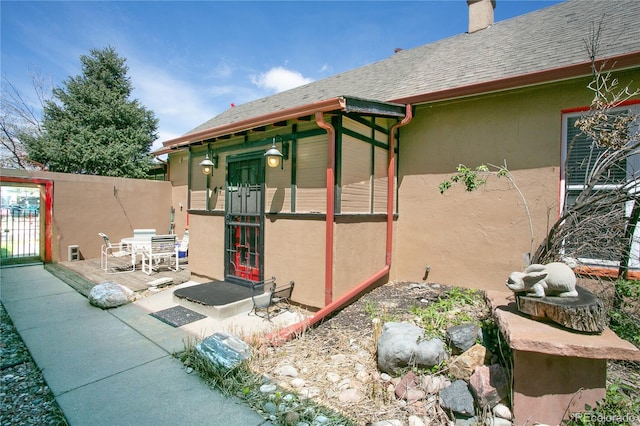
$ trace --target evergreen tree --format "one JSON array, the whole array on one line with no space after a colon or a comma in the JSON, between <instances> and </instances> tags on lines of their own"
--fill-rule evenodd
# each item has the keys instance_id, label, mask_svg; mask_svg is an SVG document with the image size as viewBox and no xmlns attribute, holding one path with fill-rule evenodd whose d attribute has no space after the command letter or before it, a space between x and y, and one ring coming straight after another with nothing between
<instances>
[{"instance_id":1,"label":"evergreen tree","mask_svg":"<svg viewBox=\"0 0 640 426\"><path fill-rule=\"evenodd\" d=\"M46 102L43 114L44 134L25 140L30 159L45 165L49 171L137 178L145 178L152 163L150 148L157 135L157 118L136 100L129 100L132 88L125 59L119 57L114 48L108 47L102 50L92 49L89 55L81 55L82 75L71 77L63 83L64 87L56 87L53 91L53 100Z\"/></svg>"}]
</instances>

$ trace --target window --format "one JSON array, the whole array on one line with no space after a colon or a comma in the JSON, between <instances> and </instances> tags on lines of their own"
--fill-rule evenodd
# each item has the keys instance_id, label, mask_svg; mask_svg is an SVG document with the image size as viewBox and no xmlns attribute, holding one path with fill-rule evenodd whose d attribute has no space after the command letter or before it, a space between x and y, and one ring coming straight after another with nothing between
<instances>
[{"instance_id":1,"label":"window","mask_svg":"<svg viewBox=\"0 0 640 426\"><path fill-rule=\"evenodd\" d=\"M593 188L593 194L597 194L599 201L591 203L592 209L589 217L577 215L572 218L585 231L573 240L570 236L563 242L567 255L579 258L583 263L615 267L621 258L613 247L621 243L627 220L633 208L633 201L611 206L609 195L613 196L627 182L640 178L640 152L613 163L599 178ZM580 129L575 126L576 122L584 113L579 112L563 114L563 136L561 197L562 211L574 206L579 196L586 186L601 156L606 156L608 152L605 148L598 147L591 138L581 133ZM631 250L630 268L640 268L638 257L639 251L640 230L636 229ZM614 114L640 114L640 104L615 109ZM638 184L630 187L630 193L640 193ZM636 121L635 127L631 129L632 133L638 133L638 125Z\"/></svg>"}]
</instances>

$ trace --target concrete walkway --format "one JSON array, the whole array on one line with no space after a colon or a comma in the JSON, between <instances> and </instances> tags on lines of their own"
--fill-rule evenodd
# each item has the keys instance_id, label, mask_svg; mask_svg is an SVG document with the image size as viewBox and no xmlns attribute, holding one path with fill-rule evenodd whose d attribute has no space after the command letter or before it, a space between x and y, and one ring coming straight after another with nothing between
<instances>
[{"instance_id":1,"label":"concrete walkway","mask_svg":"<svg viewBox=\"0 0 640 426\"><path fill-rule=\"evenodd\" d=\"M70 425L239 425L246 426L271 424L238 400L225 397L205 384L196 373L187 374L181 363L172 357L172 353L184 348L184 340L190 337L185 331L171 327L152 317L136 305L131 304L107 311L91 306L88 300L38 265L0 269L0 299L52 391Z\"/></svg>"}]
</instances>

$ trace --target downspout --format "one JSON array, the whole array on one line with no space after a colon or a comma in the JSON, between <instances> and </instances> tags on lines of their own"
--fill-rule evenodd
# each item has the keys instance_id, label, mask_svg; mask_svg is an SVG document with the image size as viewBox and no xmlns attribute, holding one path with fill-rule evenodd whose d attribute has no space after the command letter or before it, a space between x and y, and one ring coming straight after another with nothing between
<instances>
[{"instance_id":1,"label":"downspout","mask_svg":"<svg viewBox=\"0 0 640 426\"><path fill-rule=\"evenodd\" d=\"M328 138L326 178L326 225L325 248L325 306L331 304L333 297L333 246L334 224L335 196L335 128L330 124L325 122L322 112L315 112L316 124L327 131Z\"/></svg>"},{"instance_id":2,"label":"downspout","mask_svg":"<svg viewBox=\"0 0 640 426\"><path fill-rule=\"evenodd\" d=\"M310 318L284 328L275 333L270 334L266 336L267 340L274 345L282 344L314 325L320 322L337 310L344 306L352 299L369 288L373 284L388 274L391 266L392 254L393 220L395 169L395 133L397 129L406 125L412 120L412 106L407 103L405 119L391 127L389 143L389 157L387 175L388 179L387 194L386 254L384 267L379 271L336 300L328 303ZM333 210L327 210L327 251L331 250L331 261L333 258ZM319 126L330 132L330 141L335 139L334 128L322 120L322 113L316 113L316 121ZM329 205L329 193L331 193L331 203L333 207L333 180L333 163L331 165L331 189L327 188L327 205ZM334 150L333 144L329 144L333 146L329 150L333 162ZM333 263L326 262L326 268L331 268L331 278ZM331 247L329 243L329 227L331 227ZM329 182L329 166L327 172L327 186ZM332 284L328 282L324 286ZM328 220L331 214L331 221Z\"/></svg>"}]
</instances>

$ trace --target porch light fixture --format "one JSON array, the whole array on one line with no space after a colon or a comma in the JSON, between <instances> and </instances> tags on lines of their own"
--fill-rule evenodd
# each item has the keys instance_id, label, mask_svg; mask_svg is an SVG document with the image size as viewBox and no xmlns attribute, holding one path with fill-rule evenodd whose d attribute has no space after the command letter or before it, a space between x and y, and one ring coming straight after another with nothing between
<instances>
[{"instance_id":1,"label":"porch light fixture","mask_svg":"<svg viewBox=\"0 0 640 426\"><path fill-rule=\"evenodd\" d=\"M214 153L211 160L210 158L209 160L208 152L205 159L201 162L199 164L201 167L202 173L206 175L212 175L213 173L213 169L218 167L218 155Z\"/></svg>"},{"instance_id":2,"label":"porch light fixture","mask_svg":"<svg viewBox=\"0 0 640 426\"><path fill-rule=\"evenodd\" d=\"M273 138L271 148L265 152L264 156L266 157L267 165L272 168L275 168L281 165L281 160L287 160L289 152L289 141L282 141L282 152L279 151L276 146L276 139L282 139L278 136Z\"/></svg>"}]
</instances>

